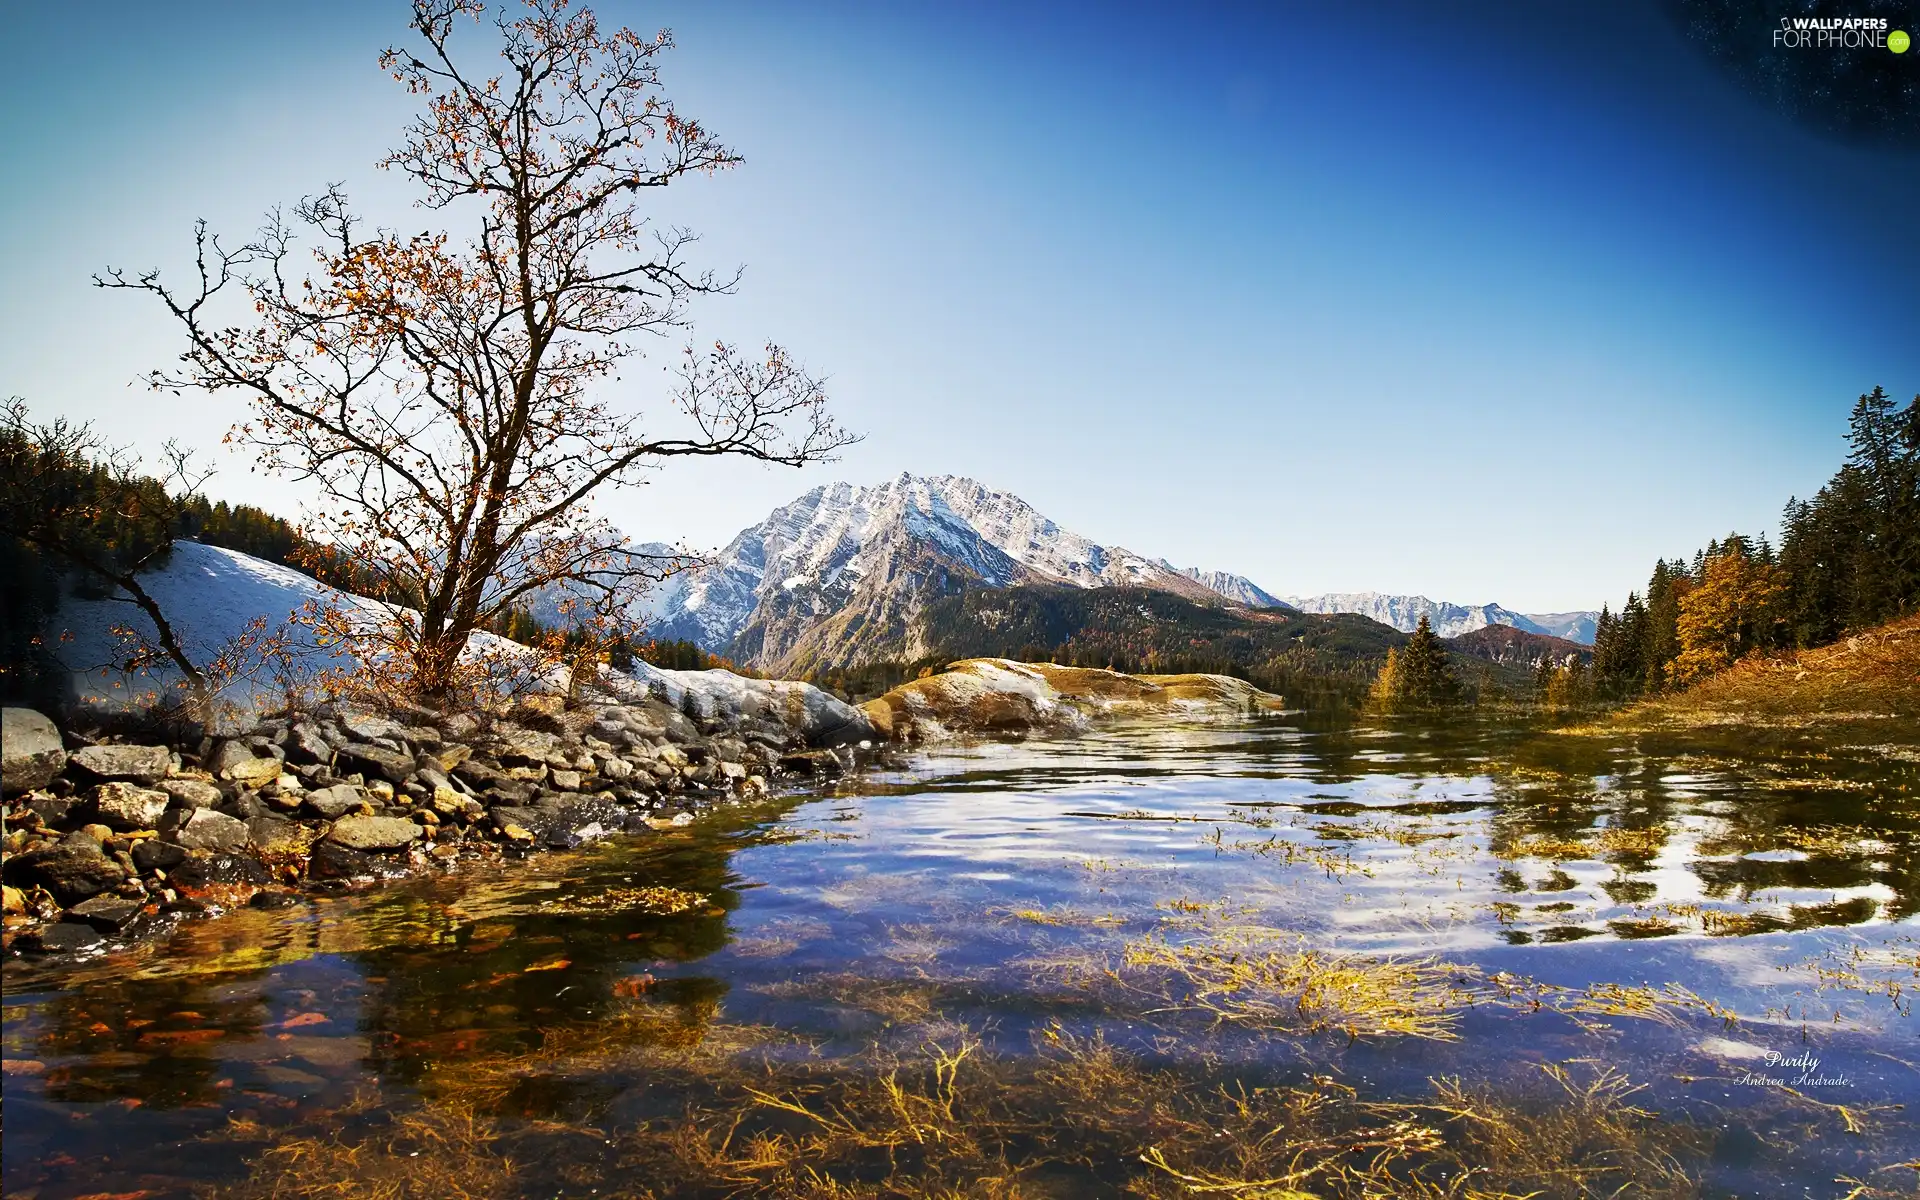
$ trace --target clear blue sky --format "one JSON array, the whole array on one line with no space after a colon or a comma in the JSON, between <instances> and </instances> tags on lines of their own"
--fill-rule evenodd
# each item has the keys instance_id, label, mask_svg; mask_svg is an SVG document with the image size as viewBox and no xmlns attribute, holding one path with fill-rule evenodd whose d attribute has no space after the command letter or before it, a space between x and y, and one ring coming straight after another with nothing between
<instances>
[{"instance_id":1,"label":"clear blue sky","mask_svg":"<svg viewBox=\"0 0 1920 1200\"><path fill-rule=\"evenodd\" d=\"M1022 496L1071 529L1181 564L1236 570L1277 593L1377 589L1541 611L1615 603L1652 565L1732 528L1772 530L1788 494L1812 492L1838 463L1849 402L1877 382L1904 399L1920 390L1919 154L1830 142L1739 91L1648 5L1423 5L637 4L602 3L602 19L676 31L667 90L746 156L742 169L674 191L662 215L697 227L713 265L747 267L741 294L701 310L702 334L784 342L829 379L839 414L867 437L838 463L801 472L718 462L670 474L608 506L633 535L715 547L776 504L833 477L871 483L901 471L967 474ZM89 274L109 265L183 270L194 217L243 236L266 209L337 180L383 224L426 228L398 179L373 170L410 108L373 59L405 22L403 3L182 3L12 6L3 20L6 188L0 190L0 392L100 424L142 448L172 436L215 450L214 494L291 510L298 496L217 447L240 400L154 396L129 381L178 352L173 329L138 297L89 289ZM632 374L632 403L655 401L645 371Z\"/></svg>"}]
</instances>

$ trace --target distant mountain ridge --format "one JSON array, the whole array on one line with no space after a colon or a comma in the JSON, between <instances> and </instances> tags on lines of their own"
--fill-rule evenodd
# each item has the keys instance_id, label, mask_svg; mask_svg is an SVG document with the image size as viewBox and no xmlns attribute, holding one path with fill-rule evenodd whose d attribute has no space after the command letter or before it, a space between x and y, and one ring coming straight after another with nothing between
<instances>
[{"instance_id":1,"label":"distant mountain ridge","mask_svg":"<svg viewBox=\"0 0 1920 1200\"><path fill-rule=\"evenodd\" d=\"M1357 592L1286 598L1286 603L1307 613L1353 613L1366 616L1407 633L1415 629L1421 616L1426 616L1437 635L1451 638L1493 625L1503 625L1526 632L1560 638L1583 645L1592 645L1597 611L1548 614L1522 614L1497 604L1461 605L1417 595L1397 595L1372 592Z\"/></svg>"},{"instance_id":2,"label":"distant mountain ridge","mask_svg":"<svg viewBox=\"0 0 1920 1200\"><path fill-rule=\"evenodd\" d=\"M929 606L971 590L1061 586L1079 589L1148 588L1207 606L1286 611L1295 603L1328 603L1313 613L1357 613L1406 632L1414 628L1420 611L1428 611L1442 636L1503 622L1531 632L1551 632L1527 617L1491 604L1472 610L1427 600L1362 593L1290 603L1235 573L1174 566L1118 546L1103 545L1060 526L1018 497L961 476L901 476L869 487L837 482L812 489L741 532L706 566L673 576L652 590L639 614L652 637L687 640L764 670L793 674L879 661L914 661L934 652L924 621Z\"/></svg>"},{"instance_id":3,"label":"distant mountain ridge","mask_svg":"<svg viewBox=\"0 0 1920 1200\"><path fill-rule=\"evenodd\" d=\"M1292 606L1262 589L1244 577L1226 572L1188 568L1180 573L1231 601L1253 608L1287 608Z\"/></svg>"}]
</instances>

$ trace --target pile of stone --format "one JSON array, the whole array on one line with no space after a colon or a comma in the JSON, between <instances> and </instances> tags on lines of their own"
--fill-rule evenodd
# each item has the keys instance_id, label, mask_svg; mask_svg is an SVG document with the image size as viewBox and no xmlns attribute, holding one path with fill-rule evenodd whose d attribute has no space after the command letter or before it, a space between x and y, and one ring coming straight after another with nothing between
<instances>
[{"instance_id":1,"label":"pile of stone","mask_svg":"<svg viewBox=\"0 0 1920 1200\"><path fill-rule=\"evenodd\" d=\"M293 888L389 877L472 856L575 846L604 836L686 822L694 811L722 800L766 794L774 779L816 776L848 770L873 730L863 721L796 726L764 711L693 719L661 700L626 698L576 708L544 695L524 701L503 719L485 723L463 713L436 720L325 706L311 713L263 720L243 736L163 745L153 738L109 739L66 730L31 709L7 708L0 737L0 788L6 807L4 862L6 945L13 950L73 951L164 926L170 916L236 904L284 902Z\"/></svg>"}]
</instances>

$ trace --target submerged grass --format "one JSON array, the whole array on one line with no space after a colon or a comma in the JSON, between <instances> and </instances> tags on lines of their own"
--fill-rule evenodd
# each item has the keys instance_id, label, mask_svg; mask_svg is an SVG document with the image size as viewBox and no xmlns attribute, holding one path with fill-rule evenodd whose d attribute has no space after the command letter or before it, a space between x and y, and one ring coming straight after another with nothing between
<instances>
[{"instance_id":1,"label":"submerged grass","mask_svg":"<svg viewBox=\"0 0 1920 1200\"><path fill-rule=\"evenodd\" d=\"M1540 1086L1502 1091L1435 1079L1428 1096L1405 1102L1374 1101L1328 1075L1251 1079L1162 1065L1116 1046L1099 1030L1080 1035L1052 1024L1036 1032L1030 1053L995 1053L967 1034L902 1052L882 1046L832 1061L744 1055L707 1058L700 1072L650 1076L649 1089L669 1088L688 1098L677 1114L633 1122L526 1122L501 1115L490 1092L443 1095L391 1121L367 1121L371 1104L333 1114L338 1130L283 1138L255 1155L248 1181L210 1194L235 1200L387 1200L427 1195L487 1200L555 1191L616 1197L750 1197L1023 1200L1096 1194L1158 1198L1220 1196L1252 1200L1646 1196L1691 1195L1704 1135L1687 1124L1663 1120L1635 1103L1636 1088L1615 1071L1548 1063ZM260 1129L235 1127L226 1136L256 1143Z\"/></svg>"},{"instance_id":2,"label":"submerged grass","mask_svg":"<svg viewBox=\"0 0 1920 1200\"><path fill-rule=\"evenodd\" d=\"M1270 950L1251 938L1236 937L1183 945L1150 937L1128 943L1113 978L1134 989L1152 989L1163 998L1165 1010L1198 1012L1221 1022L1315 1033L1335 1029L1352 1039L1389 1036L1453 1040L1460 1011L1483 997L1474 973L1436 958L1383 958L1337 953L1304 945Z\"/></svg>"}]
</instances>

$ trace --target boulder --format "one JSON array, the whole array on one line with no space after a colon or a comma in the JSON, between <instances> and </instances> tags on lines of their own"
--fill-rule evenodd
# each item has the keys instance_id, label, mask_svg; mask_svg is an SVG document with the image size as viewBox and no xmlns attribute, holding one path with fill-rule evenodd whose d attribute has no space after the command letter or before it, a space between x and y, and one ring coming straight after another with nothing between
<instances>
[{"instance_id":1,"label":"boulder","mask_svg":"<svg viewBox=\"0 0 1920 1200\"><path fill-rule=\"evenodd\" d=\"M304 721L293 724L284 747L289 761L301 765L330 765L334 756L333 748L316 725Z\"/></svg>"},{"instance_id":2,"label":"boulder","mask_svg":"<svg viewBox=\"0 0 1920 1200\"><path fill-rule=\"evenodd\" d=\"M138 840L130 850L130 857L137 870L143 874L150 874L157 870L171 871L186 860L187 852L184 847L158 839L151 838Z\"/></svg>"},{"instance_id":3,"label":"boulder","mask_svg":"<svg viewBox=\"0 0 1920 1200\"><path fill-rule=\"evenodd\" d=\"M98 781L150 784L167 777L172 767L172 753L164 746L98 745L83 748L70 756L69 765L79 769L87 777Z\"/></svg>"},{"instance_id":4,"label":"boulder","mask_svg":"<svg viewBox=\"0 0 1920 1200\"><path fill-rule=\"evenodd\" d=\"M23 948L45 953L61 953L82 950L96 946L104 940L102 934L89 924L61 922L43 926L27 932L20 941Z\"/></svg>"},{"instance_id":5,"label":"boulder","mask_svg":"<svg viewBox=\"0 0 1920 1200\"><path fill-rule=\"evenodd\" d=\"M623 782L631 778L634 772L634 766L626 759L610 755L602 758L598 761L599 772L605 779L615 782Z\"/></svg>"},{"instance_id":6,"label":"boulder","mask_svg":"<svg viewBox=\"0 0 1920 1200\"><path fill-rule=\"evenodd\" d=\"M206 780L190 778L161 780L156 786L157 790L166 793L171 799L173 807L187 809L218 808L225 799L218 787Z\"/></svg>"},{"instance_id":7,"label":"boulder","mask_svg":"<svg viewBox=\"0 0 1920 1200\"><path fill-rule=\"evenodd\" d=\"M257 817L246 822L251 843L257 849L266 853L281 853L293 851L304 851L309 841L307 830L297 822L271 817Z\"/></svg>"},{"instance_id":8,"label":"boulder","mask_svg":"<svg viewBox=\"0 0 1920 1200\"><path fill-rule=\"evenodd\" d=\"M460 780L476 790L484 790L491 787L508 785L513 782L510 776L496 767L477 760L467 759L456 764L450 770L451 776Z\"/></svg>"},{"instance_id":9,"label":"boulder","mask_svg":"<svg viewBox=\"0 0 1920 1200\"><path fill-rule=\"evenodd\" d=\"M451 741L458 741L473 737L480 729L480 722L470 714L456 713L441 720L441 728L444 736Z\"/></svg>"},{"instance_id":10,"label":"boulder","mask_svg":"<svg viewBox=\"0 0 1920 1200\"><path fill-rule=\"evenodd\" d=\"M281 773L281 763L277 757L256 754L255 748L242 741L230 740L220 744L207 766L218 778L249 788L261 788L277 781Z\"/></svg>"},{"instance_id":11,"label":"boulder","mask_svg":"<svg viewBox=\"0 0 1920 1200\"><path fill-rule=\"evenodd\" d=\"M63 915L63 921L87 924L104 933L116 932L138 916L143 906L142 902L115 896L101 895L75 905Z\"/></svg>"},{"instance_id":12,"label":"boulder","mask_svg":"<svg viewBox=\"0 0 1920 1200\"><path fill-rule=\"evenodd\" d=\"M323 819L336 820L355 812L369 810L371 806L367 796L360 788L350 784L338 784L327 788L316 790L307 794L304 799L305 810Z\"/></svg>"},{"instance_id":13,"label":"boulder","mask_svg":"<svg viewBox=\"0 0 1920 1200\"><path fill-rule=\"evenodd\" d=\"M330 841L323 841L313 846L308 868L309 877L316 879L344 879L373 873L373 856Z\"/></svg>"},{"instance_id":14,"label":"boulder","mask_svg":"<svg viewBox=\"0 0 1920 1200\"><path fill-rule=\"evenodd\" d=\"M327 840L350 849L364 852L402 849L421 836L421 827L409 819L383 816L356 815L342 818L335 823L328 835Z\"/></svg>"},{"instance_id":15,"label":"boulder","mask_svg":"<svg viewBox=\"0 0 1920 1200\"><path fill-rule=\"evenodd\" d=\"M169 871L169 882L182 890L206 889L214 885L237 885L244 888L256 887L272 883L272 875L252 854L213 851L192 854L176 868Z\"/></svg>"},{"instance_id":16,"label":"boulder","mask_svg":"<svg viewBox=\"0 0 1920 1200\"><path fill-rule=\"evenodd\" d=\"M349 712L338 719L339 727L356 742L366 743L384 739L389 740L402 737L403 727L392 719L365 712Z\"/></svg>"},{"instance_id":17,"label":"boulder","mask_svg":"<svg viewBox=\"0 0 1920 1200\"><path fill-rule=\"evenodd\" d=\"M140 787L124 782L109 782L98 785L91 794L92 809L100 821L112 829L118 831L154 829L171 804L171 797L164 791Z\"/></svg>"},{"instance_id":18,"label":"boulder","mask_svg":"<svg viewBox=\"0 0 1920 1200\"><path fill-rule=\"evenodd\" d=\"M370 777L377 777L396 784L404 781L415 770L413 756L362 742L354 742L338 748L335 761L345 770L358 771Z\"/></svg>"},{"instance_id":19,"label":"boulder","mask_svg":"<svg viewBox=\"0 0 1920 1200\"><path fill-rule=\"evenodd\" d=\"M47 717L32 709L8 707L0 710L0 793L12 795L47 786L66 765L68 757L58 730Z\"/></svg>"},{"instance_id":20,"label":"boulder","mask_svg":"<svg viewBox=\"0 0 1920 1200\"><path fill-rule=\"evenodd\" d=\"M28 806L48 827L57 827L67 822L73 811L81 802L77 797L66 797L56 796L49 793L39 793L29 797Z\"/></svg>"},{"instance_id":21,"label":"boulder","mask_svg":"<svg viewBox=\"0 0 1920 1200\"><path fill-rule=\"evenodd\" d=\"M227 851L237 850L250 844L251 838L248 823L211 809L196 809L172 831L172 842L188 850Z\"/></svg>"},{"instance_id":22,"label":"boulder","mask_svg":"<svg viewBox=\"0 0 1920 1200\"><path fill-rule=\"evenodd\" d=\"M71 835L59 843L10 858L4 866L7 881L20 885L45 887L62 905L71 905L118 886L127 876L121 867L107 857L98 843L81 835Z\"/></svg>"}]
</instances>

